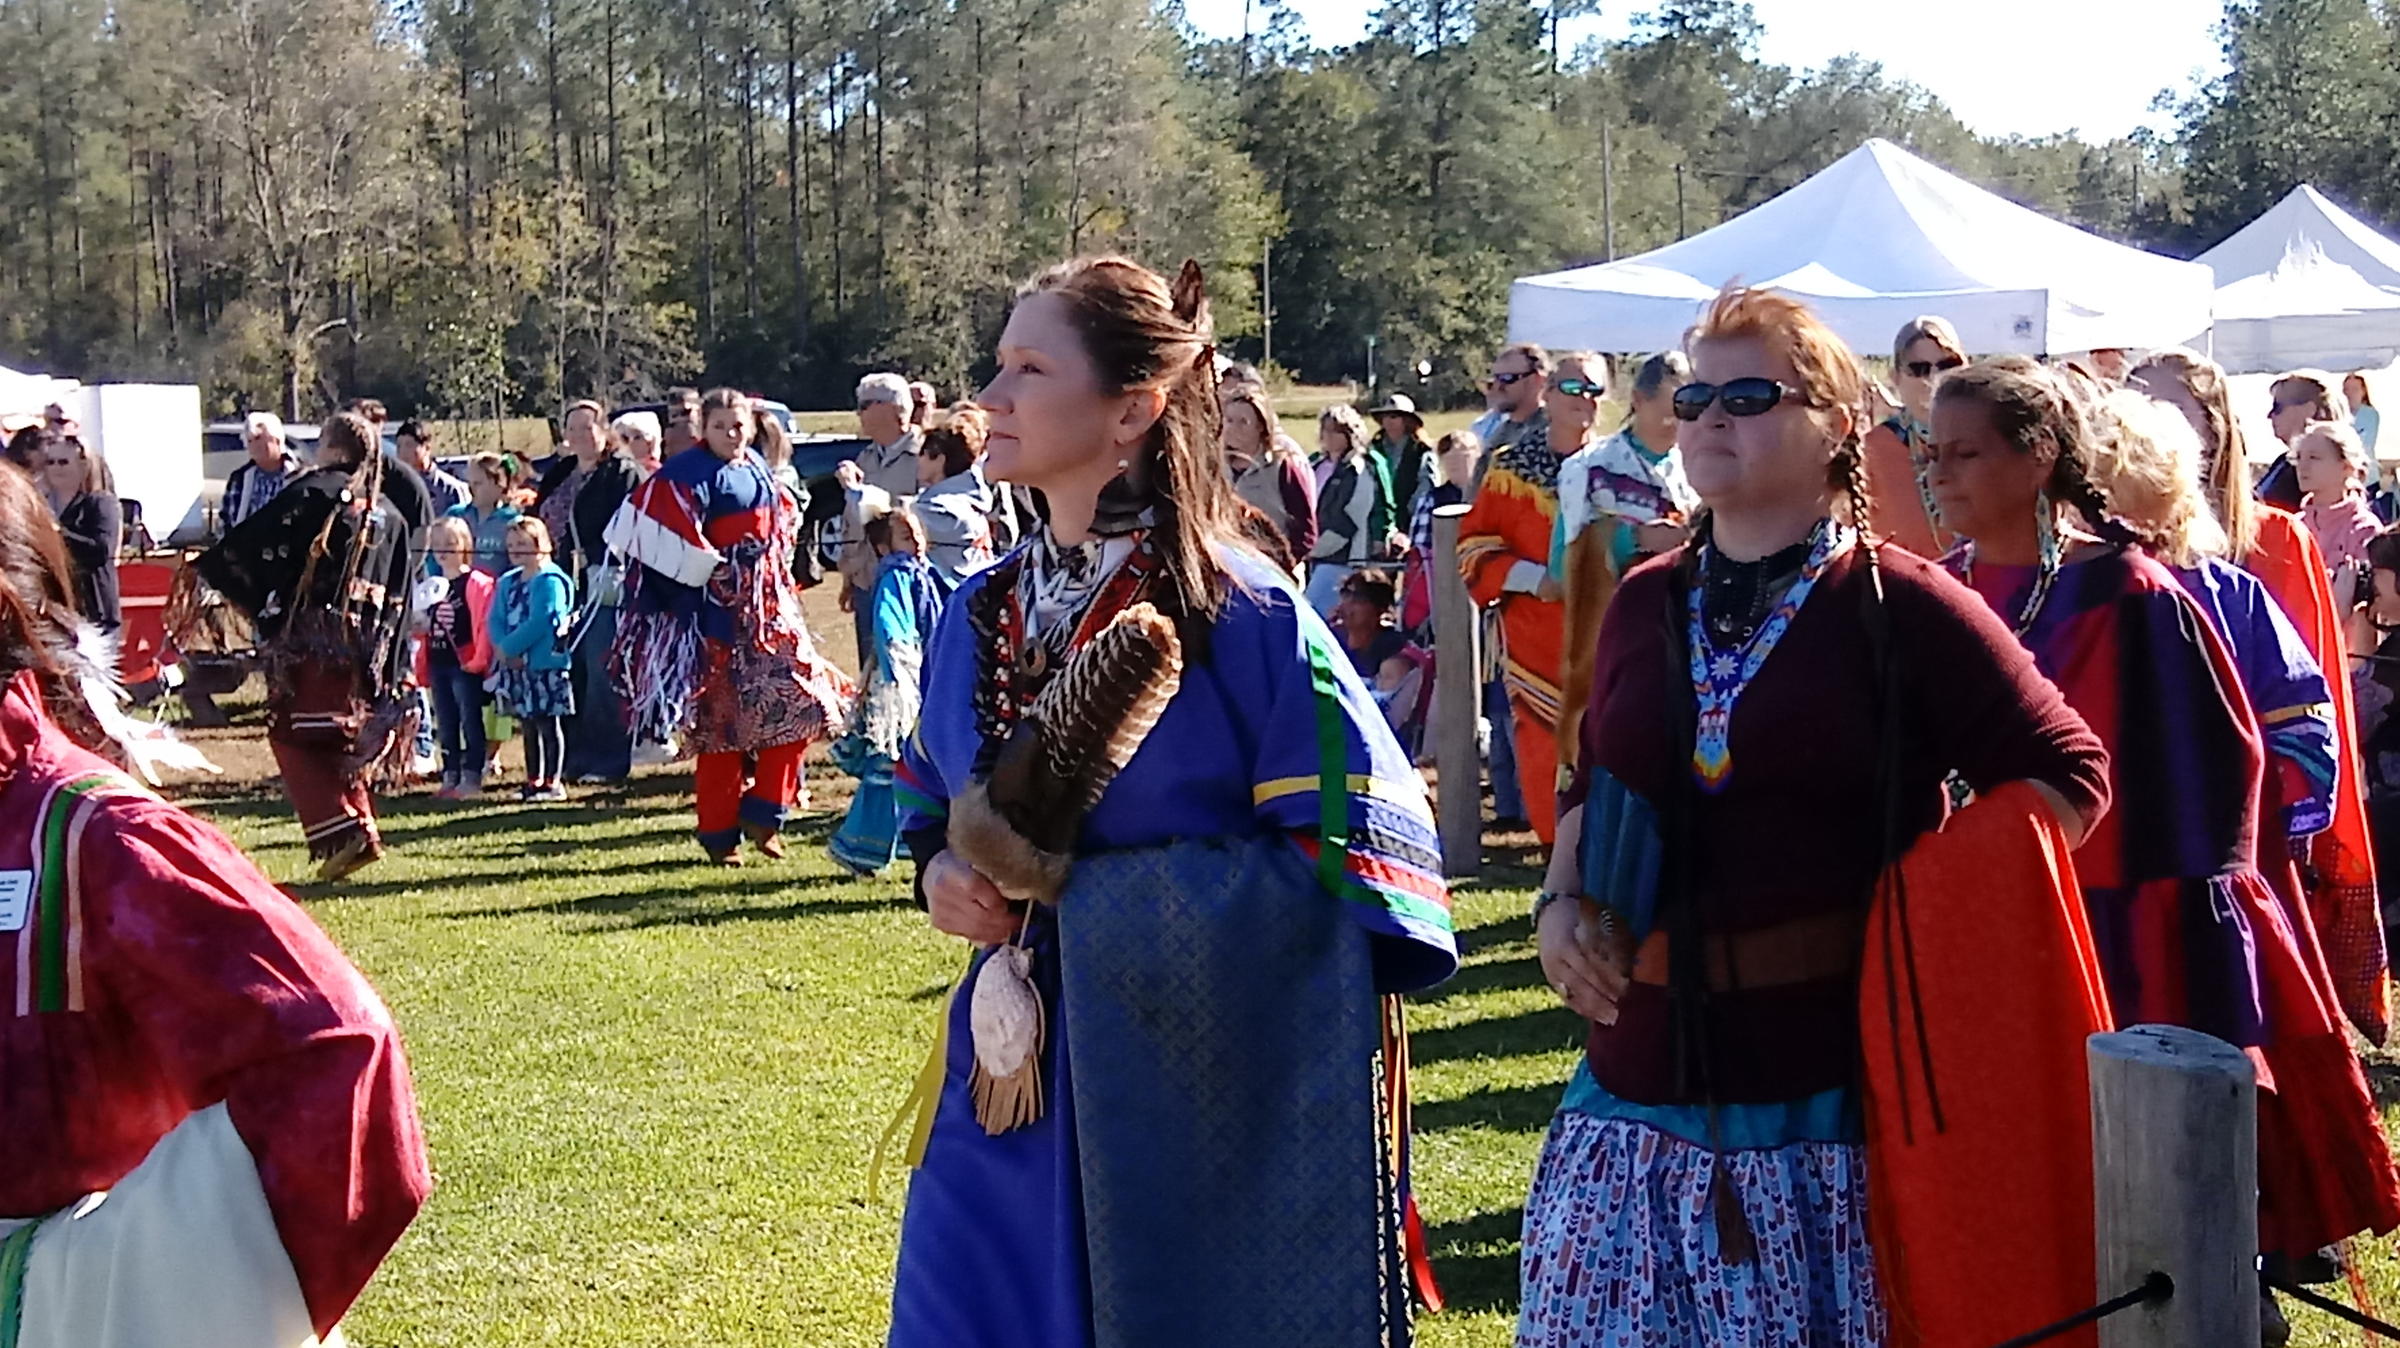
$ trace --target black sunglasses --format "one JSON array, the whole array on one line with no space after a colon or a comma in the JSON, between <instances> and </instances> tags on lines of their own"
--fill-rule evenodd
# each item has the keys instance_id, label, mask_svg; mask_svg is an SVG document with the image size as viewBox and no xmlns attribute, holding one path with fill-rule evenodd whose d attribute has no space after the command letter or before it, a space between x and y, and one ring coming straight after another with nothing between
<instances>
[{"instance_id":1,"label":"black sunglasses","mask_svg":"<svg viewBox=\"0 0 2400 1348\"><path fill-rule=\"evenodd\" d=\"M1495 373L1488 379L1490 384L1503 387L1510 386L1524 379L1531 377L1534 372L1530 371L1520 371L1509 373Z\"/></svg>"},{"instance_id":2,"label":"black sunglasses","mask_svg":"<svg viewBox=\"0 0 2400 1348\"><path fill-rule=\"evenodd\" d=\"M1922 379L1929 377L1934 373L1951 371L1962 367L1967 363L1963 358L1956 356L1948 356L1937 361L1914 361L1906 362L1903 367L1911 377Z\"/></svg>"},{"instance_id":3,"label":"black sunglasses","mask_svg":"<svg viewBox=\"0 0 2400 1348\"><path fill-rule=\"evenodd\" d=\"M1572 397L1587 397L1598 399L1605 397L1606 391L1604 384L1573 377L1553 381L1552 387L1562 393Z\"/></svg>"},{"instance_id":4,"label":"black sunglasses","mask_svg":"<svg viewBox=\"0 0 2400 1348\"><path fill-rule=\"evenodd\" d=\"M1806 395L1775 380L1762 377L1747 377L1729 381L1721 385L1697 382L1678 387L1673 396L1673 410L1679 420L1696 421L1720 398L1727 413L1735 417L1754 417L1770 411L1787 397L1806 404Z\"/></svg>"}]
</instances>

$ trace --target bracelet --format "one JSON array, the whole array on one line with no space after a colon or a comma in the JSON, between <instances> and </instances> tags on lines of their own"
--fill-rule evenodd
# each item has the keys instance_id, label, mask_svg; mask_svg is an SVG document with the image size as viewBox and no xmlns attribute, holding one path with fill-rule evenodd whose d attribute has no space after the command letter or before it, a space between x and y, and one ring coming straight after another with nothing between
<instances>
[{"instance_id":1,"label":"bracelet","mask_svg":"<svg viewBox=\"0 0 2400 1348\"><path fill-rule=\"evenodd\" d=\"M1567 891L1544 890L1537 893L1533 901L1530 914L1531 923L1537 930L1542 917L1548 906L1554 902L1578 897Z\"/></svg>"}]
</instances>

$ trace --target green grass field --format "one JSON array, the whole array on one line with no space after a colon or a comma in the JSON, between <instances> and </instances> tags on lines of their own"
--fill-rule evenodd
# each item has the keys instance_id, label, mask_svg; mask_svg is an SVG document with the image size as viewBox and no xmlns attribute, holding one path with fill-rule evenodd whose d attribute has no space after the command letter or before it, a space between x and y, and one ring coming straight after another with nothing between
<instances>
[{"instance_id":1,"label":"green grass field","mask_svg":"<svg viewBox=\"0 0 2400 1348\"><path fill-rule=\"evenodd\" d=\"M795 835L791 858L730 873L693 863L686 777L666 771L565 806L445 805L418 794L389 803L391 857L330 893L299 885L310 909L383 991L407 1037L440 1187L345 1327L358 1346L879 1343L905 1179L893 1170L877 1203L868 1201L870 1147L926 1052L938 999L964 958L961 944L931 932L897 880L855 881L838 875L821 850L834 816L819 811ZM1508 1339L1521 1189L1577 1034L1535 975L1524 915L1530 857L1503 848L1489 878L1461 896L1469 968L1415 1009L1420 1191L1456 1311L1425 1323L1427 1344L1492 1346ZM308 864L282 802L250 787L196 802L279 880L300 881ZM834 773L811 766L820 806L840 794Z\"/></svg>"},{"instance_id":2,"label":"green grass field","mask_svg":"<svg viewBox=\"0 0 2400 1348\"><path fill-rule=\"evenodd\" d=\"M965 957L960 944L930 931L896 879L857 881L839 875L821 850L845 788L837 773L811 764L818 809L794 835L790 859L729 872L695 864L685 775L652 770L623 790L582 790L570 806L445 805L418 793L388 802L389 858L332 892L298 884L307 905L382 990L407 1036L440 1187L345 1326L360 1348L661 1344L871 1345L881 1340L904 1178L888 1172L879 1202L868 1199L870 1149L925 1053L939 997ZM1535 875L1529 835L1489 839L1490 866L1458 894L1466 968L1413 1006L1418 1188L1452 1310L1420 1321L1420 1341L1436 1348L1495 1348L1510 1341L1522 1196L1543 1128L1574 1058L1579 1028L1540 984L1524 913ZM308 869L294 824L257 765L256 729L196 733L245 783L213 784L193 801L281 881L301 881ZM2381 1249L2368 1256L2368 1275L2384 1307L2400 1306L2400 1267ZM2320 1317L2296 1315L2300 1343L2325 1347L2359 1341Z\"/></svg>"}]
</instances>

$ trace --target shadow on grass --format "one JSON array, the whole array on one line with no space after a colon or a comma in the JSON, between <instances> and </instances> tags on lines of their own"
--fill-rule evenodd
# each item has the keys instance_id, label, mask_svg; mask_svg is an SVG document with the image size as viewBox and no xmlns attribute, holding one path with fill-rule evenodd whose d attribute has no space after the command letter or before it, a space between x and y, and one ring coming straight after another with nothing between
<instances>
[{"instance_id":1,"label":"shadow on grass","mask_svg":"<svg viewBox=\"0 0 2400 1348\"><path fill-rule=\"evenodd\" d=\"M1429 1226L1427 1233L1435 1270L1449 1310L1465 1313L1514 1312L1520 1303L1519 1256L1523 1218L1522 1205Z\"/></svg>"},{"instance_id":2,"label":"shadow on grass","mask_svg":"<svg viewBox=\"0 0 2400 1348\"><path fill-rule=\"evenodd\" d=\"M1495 960L1465 965L1449 980L1426 992L1411 995L1412 1003L1435 1003L1491 991L1501 991L1541 986L1543 980L1536 955L1529 954L1512 959Z\"/></svg>"},{"instance_id":3,"label":"shadow on grass","mask_svg":"<svg viewBox=\"0 0 2400 1348\"><path fill-rule=\"evenodd\" d=\"M1481 1017L1455 1025L1411 1031L1409 1042L1411 1061L1419 1063L1515 1056L1524 1053L1547 1052L1581 1043L1586 1031L1584 1022L1565 1007L1554 1004L1505 1016Z\"/></svg>"},{"instance_id":4,"label":"shadow on grass","mask_svg":"<svg viewBox=\"0 0 2400 1348\"><path fill-rule=\"evenodd\" d=\"M633 931L668 926L712 926L741 922L768 922L914 909L912 897L900 889L885 897L790 897L796 889L803 894L848 888L858 883L845 877L820 876L797 880L762 869L751 873L707 871L699 873L709 878L665 891L589 894L523 905L486 907L443 914L451 920L537 916L578 916L628 919L584 927L587 932ZM785 896L785 902L756 907L742 900Z\"/></svg>"},{"instance_id":5,"label":"shadow on grass","mask_svg":"<svg viewBox=\"0 0 2400 1348\"><path fill-rule=\"evenodd\" d=\"M1456 1129L1484 1128L1502 1132L1537 1135L1548 1127L1563 1093L1564 1083L1553 1081L1506 1087L1486 1087L1453 1100L1418 1101L1412 1108L1413 1131L1419 1135Z\"/></svg>"}]
</instances>

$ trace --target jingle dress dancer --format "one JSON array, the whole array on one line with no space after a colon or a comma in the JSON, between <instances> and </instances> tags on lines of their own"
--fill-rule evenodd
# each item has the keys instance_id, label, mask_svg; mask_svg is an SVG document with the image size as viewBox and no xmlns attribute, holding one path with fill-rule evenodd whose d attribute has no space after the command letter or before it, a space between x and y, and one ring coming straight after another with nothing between
<instances>
[{"instance_id":1,"label":"jingle dress dancer","mask_svg":"<svg viewBox=\"0 0 2400 1348\"><path fill-rule=\"evenodd\" d=\"M1043 491L1049 518L1024 546L964 583L945 609L927 655L923 717L897 777L922 893L936 927L980 943L921 1088L919 1155L901 1234L890 1343L898 1348L1129 1348L1171 1344L1374 1345L1408 1341L1410 1283L1431 1290L1420 1231L1406 1198L1406 1061L1392 994L1437 983L1457 966L1447 898L1423 784L1293 580L1242 542L1236 498L1221 465L1209 321L1196 264L1174 284L1119 258L1065 263L1026 287L1001 338L1001 372L977 400L991 411L994 473ZM1038 780L1064 761L1070 788L1093 757L1118 775L1060 807Z\"/></svg>"},{"instance_id":2,"label":"jingle dress dancer","mask_svg":"<svg viewBox=\"0 0 2400 1348\"><path fill-rule=\"evenodd\" d=\"M214 829L162 801L123 775L86 691L105 676L79 664L73 636L61 626L72 582L46 509L19 475L0 473L0 847L0 1112L10 1163L0 1169L0 1339L23 1348L156 1348L167 1343L297 1348L330 1334L424 1201L432 1183L401 1040L376 992L308 916Z\"/></svg>"},{"instance_id":3,"label":"jingle dress dancer","mask_svg":"<svg viewBox=\"0 0 2400 1348\"><path fill-rule=\"evenodd\" d=\"M694 755L698 842L712 860L737 866L744 835L770 859L784 855L780 834L799 796L801 760L809 743L828 737L848 712L851 682L820 656L806 627L791 566L801 519L751 446L754 425L747 399L732 390L716 390L703 401L704 441L676 454L634 490L608 526L606 543L629 564L629 590L610 660L616 688L625 700L637 741L662 741L673 735Z\"/></svg>"}]
</instances>

